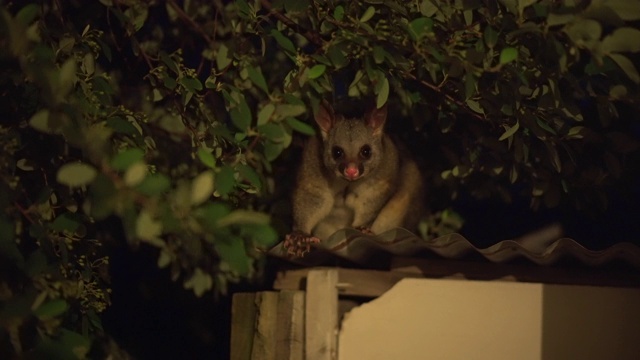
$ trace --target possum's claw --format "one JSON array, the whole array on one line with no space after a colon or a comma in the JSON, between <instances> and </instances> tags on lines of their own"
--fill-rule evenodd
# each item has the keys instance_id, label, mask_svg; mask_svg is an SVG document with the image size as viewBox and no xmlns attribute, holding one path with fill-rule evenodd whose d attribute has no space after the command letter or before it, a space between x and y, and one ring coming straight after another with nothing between
<instances>
[{"instance_id":1,"label":"possum's claw","mask_svg":"<svg viewBox=\"0 0 640 360\"><path fill-rule=\"evenodd\" d=\"M370 228L365 226L360 226L362 227L358 227L355 229L361 232L365 235L375 235L371 230Z\"/></svg>"},{"instance_id":2,"label":"possum's claw","mask_svg":"<svg viewBox=\"0 0 640 360\"><path fill-rule=\"evenodd\" d=\"M287 248L287 254L292 255L299 257L303 257L306 253L310 252L311 244L319 243L320 239L314 236L309 235L299 231L295 231L290 234L286 235L283 245L286 250Z\"/></svg>"}]
</instances>

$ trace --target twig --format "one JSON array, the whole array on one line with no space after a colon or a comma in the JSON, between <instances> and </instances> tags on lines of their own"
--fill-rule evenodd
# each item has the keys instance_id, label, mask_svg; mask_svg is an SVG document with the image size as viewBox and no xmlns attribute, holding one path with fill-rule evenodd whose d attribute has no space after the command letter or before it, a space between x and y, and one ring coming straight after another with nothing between
<instances>
[{"instance_id":1,"label":"twig","mask_svg":"<svg viewBox=\"0 0 640 360\"><path fill-rule=\"evenodd\" d=\"M167 2L171 7L177 13L179 17L186 21L189 25L201 35L207 42L209 44L213 43L213 39L201 28L201 26L194 21L172 0L168 0Z\"/></svg>"},{"instance_id":2,"label":"twig","mask_svg":"<svg viewBox=\"0 0 640 360\"><path fill-rule=\"evenodd\" d=\"M469 114L476 118L480 120L486 120L486 119L469 109L467 105L461 101L446 93L439 87L424 80L418 80L415 75L411 74L412 73L403 72L402 75L411 80L417 81L424 86L429 88L439 93L443 96L448 100L465 109L466 109Z\"/></svg>"},{"instance_id":3,"label":"twig","mask_svg":"<svg viewBox=\"0 0 640 360\"><path fill-rule=\"evenodd\" d=\"M24 209L18 202L14 202L15 207L19 210L26 219L32 224L34 223L34 221L30 216L27 210Z\"/></svg>"},{"instance_id":4,"label":"twig","mask_svg":"<svg viewBox=\"0 0 640 360\"><path fill-rule=\"evenodd\" d=\"M260 0L262 6L272 14L285 25L290 28L295 32L306 38L307 40L316 45L321 47L324 43L324 41L317 32L312 31L305 29L278 11L272 8L271 3L267 0Z\"/></svg>"}]
</instances>

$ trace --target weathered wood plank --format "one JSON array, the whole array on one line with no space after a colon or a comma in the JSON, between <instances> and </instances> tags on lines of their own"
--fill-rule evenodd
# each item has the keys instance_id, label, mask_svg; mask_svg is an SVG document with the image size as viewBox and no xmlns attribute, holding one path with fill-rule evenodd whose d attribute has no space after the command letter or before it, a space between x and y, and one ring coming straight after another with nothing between
<instances>
[{"instance_id":1,"label":"weathered wood plank","mask_svg":"<svg viewBox=\"0 0 640 360\"><path fill-rule=\"evenodd\" d=\"M282 290L279 295L276 340L276 358L279 360L300 360L304 359L304 324L305 302L305 295L304 291L292 290Z\"/></svg>"},{"instance_id":2,"label":"weathered wood plank","mask_svg":"<svg viewBox=\"0 0 640 360\"><path fill-rule=\"evenodd\" d=\"M421 277L422 275L418 273L407 273L371 270L335 268L338 272L338 290L340 295L371 297L376 297L381 295L402 279L406 277ZM301 284L305 284L305 280L310 270L321 269L329 269L327 268L314 268L285 271L279 273L274 283L274 289L278 289L283 290L288 289L292 290L301 289Z\"/></svg>"},{"instance_id":3,"label":"weathered wood plank","mask_svg":"<svg viewBox=\"0 0 640 360\"><path fill-rule=\"evenodd\" d=\"M232 319L231 328L230 351L232 360L250 360L254 335L256 310L255 301L255 293L235 293L232 299Z\"/></svg>"},{"instance_id":4,"label":"weathered wood plank","mask_svg":"<svg viewBox=\"0 0 640 360\"><path fill-rule=\"evenodd\" d=\"M307 280L305 314L305 351L307 360L331 360L336 359L337 353L338 309L338 269L315 269L308 273Z\"/></svg>"},{"instance_id":5,"label":"weathered wood plank","mask_svg":"<svg viewBox=\"0 0 640 360\"><path fill-rule=\"evenodd\" d=\"M251 360L276 360L276 343L277 321L279 293L271 291L267 291L257 293L255 299L255 305L257 310L256 317L256 323L252 346L251 355Z\"/></svg>"}]
</instances>

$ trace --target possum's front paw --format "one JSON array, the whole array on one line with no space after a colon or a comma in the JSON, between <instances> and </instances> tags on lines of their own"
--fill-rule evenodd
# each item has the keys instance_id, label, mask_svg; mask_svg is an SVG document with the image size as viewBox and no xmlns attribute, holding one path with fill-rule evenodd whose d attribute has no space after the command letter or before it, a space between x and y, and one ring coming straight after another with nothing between
<instances>
[{"instance_id":1,"label":"possum's front paw","mask_svg":"<svg viewBox=\"0 0 640 360\"><path fill-rule=\"evenodd\" d=\"M286 235L285 240L283 244L284 248L287 249L287 254L302 257L307 253L310 252L311 244L319 243L320 239L316 237L304 233L299 231L295 231L290 234Z\"/></svg>"}]
</instances>

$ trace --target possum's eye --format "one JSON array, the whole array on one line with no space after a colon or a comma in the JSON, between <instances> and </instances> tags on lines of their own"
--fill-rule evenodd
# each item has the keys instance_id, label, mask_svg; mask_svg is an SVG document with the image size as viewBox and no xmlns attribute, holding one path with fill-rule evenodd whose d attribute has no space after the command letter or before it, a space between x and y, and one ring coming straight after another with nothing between
<instances>
[{"instance_id":1,"label":"possum's eye","mask_svg":"<svg viewBox=\"0 0 640 360\"><path fill-rule=\"evenodd\" d=\"M365 145L361 147L360 152L360 156L364 159L368 159L371 157L372 153L371 147L369 145Z\"/></svg>"},{"instance_id":2,"label":"possum's eye","mask_svg":"<svg viewBox=\"0 0 640 360\"><path fill-rule=\"evenodd\" d=\"M341 148L337 146L334 146L331 150L331 154L334 160L337 160L343 157L344 155L344 150Z\"/></svg>"}]
</instances>

